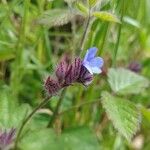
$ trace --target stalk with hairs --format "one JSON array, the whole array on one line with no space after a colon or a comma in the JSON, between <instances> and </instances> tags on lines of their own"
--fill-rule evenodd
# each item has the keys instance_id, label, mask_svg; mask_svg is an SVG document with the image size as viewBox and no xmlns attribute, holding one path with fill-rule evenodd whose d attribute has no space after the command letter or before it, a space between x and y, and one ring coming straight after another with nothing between
<instances>
[{"instance_id":1,"label":"stalk with hairs","mask_svg":"<svg viewBox=\"0 0 150 150\"><path fill-rule=\"evenodd\" d=\"M102 72L101 67L102 69L103 63L104 63L102 58L100 57L96 57L97 50L99 50L95 47L91 47L93 48L88 49L86 54L83 60L81 58L77 57L76 57L72 63L67 63L65 59L60 62L57 67L55 71L55 76L52 77L50 76L49 75L45 81L44 86L47 93L47 96L34 110L26 117L18 131L18 133L16 137L15 145L15 149L17 149L19 140L22 132L25 126L31 118L36 112L39 109L49 102L49 101L51 97L56 95L58 92L67 87L71 85L74 85L74 83L79 83L83 85L83 86L87 86L92 82L93 78L93 73L98 74ZM49 123L48 127L52 124L57 114L54 111L52 118L52 119Z\"/></svg>"}]
</instances>

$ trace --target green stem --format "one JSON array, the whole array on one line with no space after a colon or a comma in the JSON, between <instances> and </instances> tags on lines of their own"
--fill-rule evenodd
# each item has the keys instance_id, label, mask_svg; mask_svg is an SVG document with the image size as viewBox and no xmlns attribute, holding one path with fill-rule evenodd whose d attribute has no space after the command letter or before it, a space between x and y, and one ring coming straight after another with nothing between
<instances>
[{"instance_id":1,"label":"green stem","mask_svg":"<svg viewBox=\"0 0 150 150\"><path fill-rule=\"evenodd\" d=\"M19 89L20 91L20 86L19 86L24 72L23 68L24 68L22 64L22 58L23 48L25 41L25 35L27 24L28 15L29 9L30 0L24 0L24 11L23 16L20 27L18 35L19 35L18 40L16 44L16 48L15 46L16 52L16 58L14 64L15 67L12 69L14 69L11 75L11 87L13 91L14 96L17 97L18 95Z\"/></svg>"},{"instance_id":2,"label":"green stem","mask_svg":"<svg viewBox=\"0 0 150 150\"><path fill-rule=\"evenodd\" d=\"M91 8L89 6L88 16L87 21L83 35L81 41L80 45L81 53L83 51L84 47L84 45L87 34L90 23L91 15Z\"/></svg>"},{"instance_id":3,"label":"green stem","mask_svg":"<svg viewBox=\"0 0 150 150\"><path fill-rule=\"evenodd\" d=\"M100 103L100 100L96 100L94 101L90 101L79 104L80 105L73 106L66 110L62 112L61 112L58 114L59 116L64 114L65 113L69 112L70 111L74 111L72 110L77 109L83 106L91 104Z\"/></svg>"},{"instance_id":4,"label":"green stem","mask_svg":"<svg viewBox=\"0 0 150 150\"><path fill-rule=\"evenodd\" d=\"M113 60L112 65L114 68L116 66L116 62L118 50L119 45L120 41L121 33L122 28L122 24L119 24L118 32L117 37L117 41L115 45L114 52ZM124 0L123 1L121 15L121 19L120 19L122 23L124 12Z\"/></svg>"},{"instance_id":5,"label":"green stem","mask_svg":"<svg viewBox=\"0 0 150 150\"><path fill-rule=\"evenodd\" d=\"M103 51L103 50L106 40L108 29L109 23L107 23L105 29L104 27L104 32L103 39L101 45L99 49L100 50L98 55L101 55Z\"/></svg>"},{"instance_id":6,"label":"green stem","mask_svg":"<svg viewBox=\"0 0 150 150\"><path fill-rule=\"evenodd\" d=\"M50 98L51 97L48 97L46 98L36 107L35 108L27 117L28 118L24 118L26 119L22 122L21 128L20 126L18 133L16 137L15 146L14 145L15 149L16 150L17 148L20 136L25 126L32 117L37 111L39 109L45 105L46 104L47 104Z\"/></svg>"},{"instance_id":7,"label":"green stem","mask_svg":"<svg viewBox=\"0 0 150 150\"><path fill-rule=\"evenodd\" d=\"M63 90L58 101L57 105L51 118L47 126L48 128L51 127L57 116L59 111L59 109L61 105L64 98L66 92L66 88L64 89Z\"/></svg>"}]
</instances>

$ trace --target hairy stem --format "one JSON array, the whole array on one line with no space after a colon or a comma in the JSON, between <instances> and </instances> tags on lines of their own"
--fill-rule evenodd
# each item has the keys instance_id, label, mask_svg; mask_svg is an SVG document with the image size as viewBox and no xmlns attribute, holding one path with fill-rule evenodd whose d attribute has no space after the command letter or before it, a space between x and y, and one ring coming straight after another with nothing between
<instances>
[{"instance_id":1,"label":"hairy stem","mask_svg":"<svg viewBox=\"0 0 150 150\"><path fill-rule=\"evenodd\" d=\"M59 109L61 105L64 98L66 92L66 88L64 89L63 90L58 101L57 105L51 118L47 126L48 128L51 127L57 116L59 111Z\"/></svg>"},{"instance_id":2,"label":"hairy stem","mask_svg":"<svg viewBox=\"0 0 150 150\"><path fill-rule=\"evenodd\" d=\"M35 108L24 120L22 123L21 127L19 129L18 133L16 137L15 146L14 145L15 149L16 150L17 148L19 139L22 132L25 126L32 117L37 111L39 109L45 105L46 104L47 104L50 98L51 97L48 97L46 98L36 107Z\"/></svg>"}]
</instances>

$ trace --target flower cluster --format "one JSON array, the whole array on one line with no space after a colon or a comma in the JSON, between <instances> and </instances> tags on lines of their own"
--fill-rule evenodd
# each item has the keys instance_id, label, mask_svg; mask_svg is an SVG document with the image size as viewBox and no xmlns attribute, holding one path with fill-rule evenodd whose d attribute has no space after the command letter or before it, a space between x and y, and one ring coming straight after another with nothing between
<instances>
[{"instance_id":1,"label":"flower cluster","mask_svg":"<svg viewBox=\"0 0 150 150\"><path fill-rule=\"evenodd\" d=\"M4 130L6 131L0 131L0 148L1 150L8 149L10 148L13 141L14 141L16 130L13 128L8 131Z\"/></svg>"},{"instance_id":2,"label":"flower cluster","mask_svg":"<svg viewBox=\"0 0 150 150\"><path fill-rule=\"evenodd\" d=\"M131 62L128 66L128 69L136 73L139 73L140 72L142 68L141 64L135 61Z\"/></svg>"},{"instance_id":3,"label":"flower cluster","mask_svg":"<svg viewBox=\"0 0 150 150\"><path fill-rule=\"evenodd\" d=\"M55 79L50 77L50 76L47 78L44 85L46 90L49 95L54 95L60 90L65 87L77 82L82 84L85 86L89 85L92 82L93 78L93 73L101 73L101 68L103 65L103 59L100 57L95 57L97 50L97 48L93 47L88 50L85 56L84 60L82 60L79 58L78 57L74 59L73 63L70 64L64 60L61 61L58 65L55 72L56 77Z\"/></svg>"}]
</instances>

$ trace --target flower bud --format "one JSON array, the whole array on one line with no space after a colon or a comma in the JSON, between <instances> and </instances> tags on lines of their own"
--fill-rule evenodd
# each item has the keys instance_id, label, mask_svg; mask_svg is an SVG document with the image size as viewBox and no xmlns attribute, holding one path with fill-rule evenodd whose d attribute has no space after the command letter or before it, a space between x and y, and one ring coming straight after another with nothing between
<instances>
[{"instance_id":1,"label":"flower bud","mask_svg":"<svg viewBox=\"0 0 150 150\"><path fill-rule=\"evenodd\" d=\"M49 95L55 95L61 88L61 87L58 81L53 79L49 76L46 80L44 86L46 90Z\"/></svg>"},{"instance_id":2,"label":"flower bud","mask_svg":"<svg viewBox=\"0 0 150 150\"><path fill-rule=\"evenodd\" d=\"M68 66L68 65L65 61L61 61L58 65L55 73L59 81L62 82L65 78L67 72Z\"/></svg>"},{"instance_id":3,"label":"flower bud","mask_svg":"<svg viewBox=\"0 0 150 150\"><path fill-rule=\"evenodd\" d=\"M134 72L139 73L140 72L142 67L141 64L135 61L131 62L128 66L128 70L129 69Z\"/></svg>"},{"instance_id":4,"label":"flower bud","mask_svg":"<svg viewBox=\"0 0 150 150\"><path fill-rule=\"evenodd\" d=\"M15 137L16 131L17 130L13 128L8 131L5 130L4 132L2 131L0 131L0 149L10 149L11 145L13 142Z\"/></svg>"},{"instance_id":5,"label":"flower bud","mask_svg":"<svg viewBox=\"0 0 150 150\"><path fill-rule=\"evenodd\" d=\"M66 75L65 80L65 84L68 85L72 84L72 83L76 82L79 77L82 64L82 62L80 58L75 58L75 60L70 66Z\"/></svg>"},{"instance_id":6,"label":"flower bud","mask_svg":"<svg viewBox=\"0 0 150 150\"><path fill-rule=\"evenodd\" d=\"M82 64L82 60L79 58L75 58L75 60L73 64L73 72L74 78L76 81L79 77L81 69Z\"/></svg>"},{"instance_id":7,"label":"flower bud","mask_svg":"<svg viewBox=\"0 0 150 150\"><path fill-rule=\"evenodd\" d=\"M67 73L66 73L64 86L68 86L68 85L72 84L73 80L74 82L73 75L73 66L71 65L69 65Z\"/></svg>"}]
</instances>

